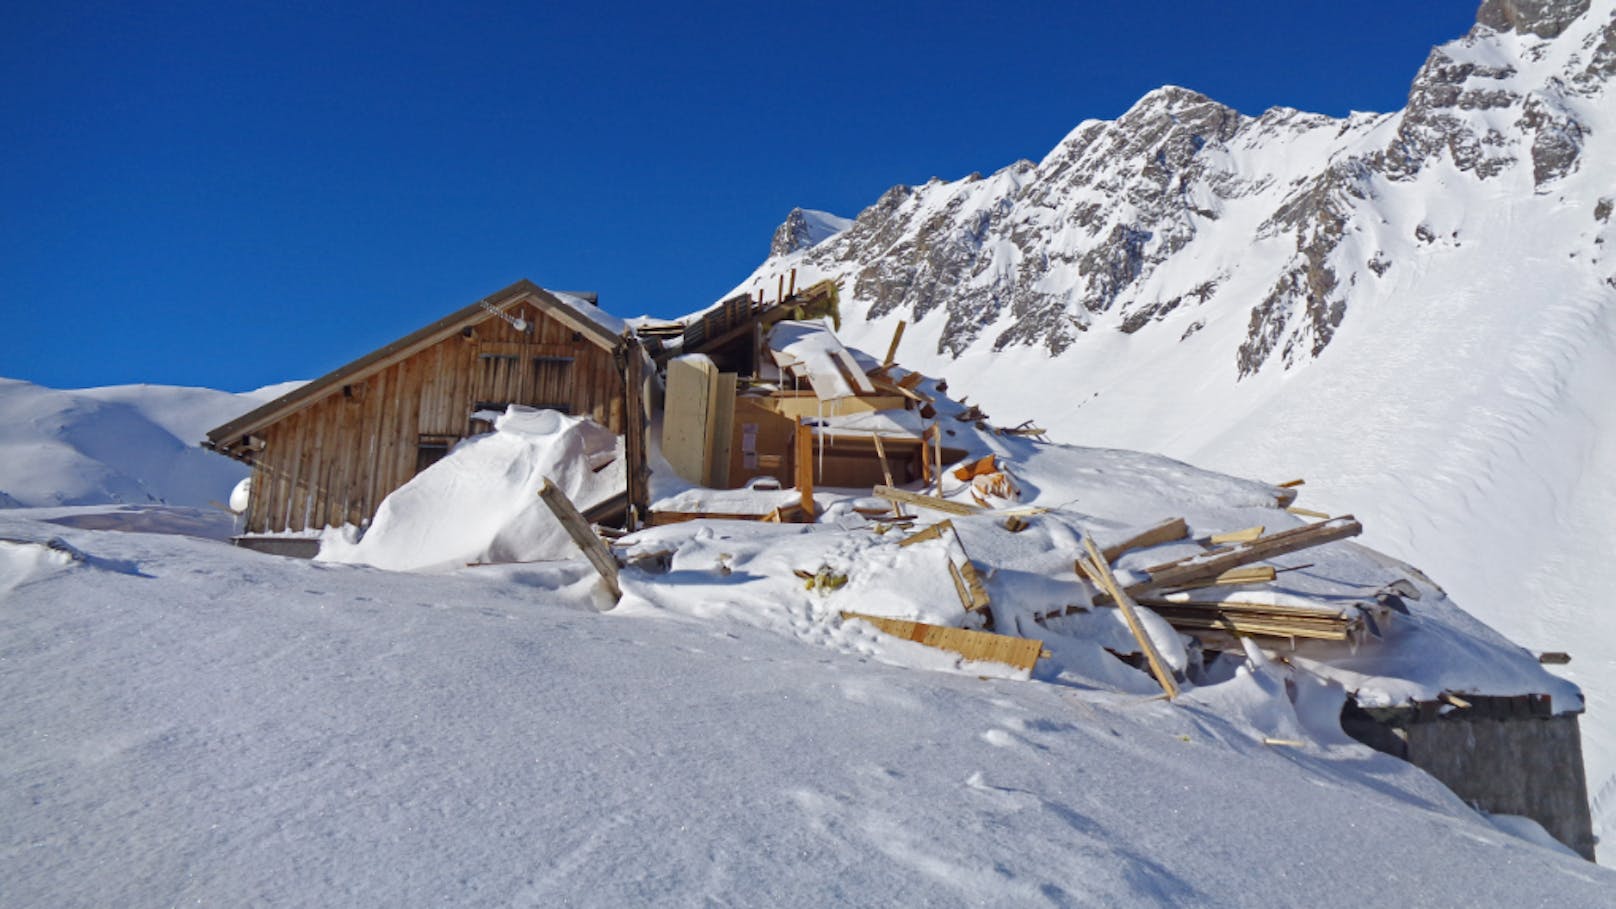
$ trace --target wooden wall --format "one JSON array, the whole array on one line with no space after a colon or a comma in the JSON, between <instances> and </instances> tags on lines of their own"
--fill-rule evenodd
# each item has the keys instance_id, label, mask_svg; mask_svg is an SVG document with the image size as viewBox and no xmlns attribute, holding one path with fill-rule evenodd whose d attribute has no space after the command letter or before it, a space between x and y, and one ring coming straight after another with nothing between
<instances>
[{"instance_id":1,"label":"wooden wall","mask_svg":"<svg viewBox=\"0 0 1616 909\"><path fill-rule=\"evenodd\" d=\"M423 436L448 443L470 434L472 409L480 403L550 407L588 416L620 435L624 430L624 385L615 357L559 321L545 316L526 302L508 311L533 324L525 334L493 315L472 326L470 337L457 334L349 385L337 387L324 397L253 434L266 441L255 461L247 530L253 533L296 531L364 521L373 515L381 500L416 474Z\"/></svg>"}]
</instances>

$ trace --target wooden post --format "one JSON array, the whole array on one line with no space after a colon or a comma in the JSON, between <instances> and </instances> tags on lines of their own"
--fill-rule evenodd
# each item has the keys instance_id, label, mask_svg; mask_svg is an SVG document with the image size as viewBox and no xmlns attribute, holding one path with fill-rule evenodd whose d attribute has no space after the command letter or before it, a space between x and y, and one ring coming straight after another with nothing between
<instances>
[{"instance_id":1,"label":"wooden post","mask_svg":"<svg viewBox=\"0 0 1616 909\"><path fill-rule=\"evenodd\" d=\"M777 303L783 303L785 298L784 293L784 284L785 276L780 274L777 281Z\"/></svg>"},{"instance_id":2,"label":"wooden post","mask_svg":"<svg viewBox=\"0 0 1616 909\"><path fill-rule=\"evenodd\" d=\"M626 489L628 498L626 526L631 531L639 528L649 515L649 469L647 460L646 443L648 429L643 401L644 373L643 352L638 342L625 338L622 351L624 383L624 405L623 424L627 473Z\"/></svg>"},{"instance_id":3,"label":"wooden post","mask_svg":"<svg viewBox=\"0 0 1616 909\"><path fill-rule=\"evenodd\" d=\"M593 532L588 523L566 496L547 478L538 494L590 562L600 574L615 605L622 597L618 576L618 564L606 544Z\"/></svg>"},{"instance_id":4,"label":"wooden post","mask_svg":"<svg viewBox=\"0 0 1616 909\"><path fill-rule=\"evenodd\" d=\"M896 352L905 330L906 326L906 321L900 320L897 324L887 352L882 364L883 367L889 367L894 364Z\"/></svg>"},{"instance_id":5,"label":"wooden post","mask_svg":"<svg viewBox=\"0 0 1616 909\"><path fill-rule=\"evenodd\" d=\"M788 296L795 296L795 289L797 273L797 267L792 267L790 274L790 279Z\"/></svg>"},{"instance_id":6,"label":"wooden post","mask_svg":"<svg viewBox=\"0 0 1616 909\"><path fill-rule=\"evenodd\" d=\"M1122 612L1125 620L1146 658L1148 664L1169 701L1177 696L1178 690L1172 674L1164 665L1161 655L1139 621L1133 600L1119 586L1104 557L1088 535L1084 535L1083 542L1089 557L1085 564L1085 570L1100 583Z\"/></svg>"},{"instance_id":7,"label":"wooden post","mask_svg":"<svg viewBox=\"0 0 1616 909\"><path fill-rule=\"evenodd\" d=\"M813 447L811 430L805 418L799 418L795 434L795 461L796 485L800 494L801 506L809 522L816 520L816 514L813 493Z\"/></svg>"},{"instance_id":8,"label":"wooden post","mask_svg":"<svg viewBox=\"0 0 1616 909\"><path fill-rule=\"evenodd\" d=\"M933 437L935 449L934 459L935 465L935 493L939 498L943 498L943 474L942 433L941 422L933 423Z\"/></svg>"}]
</instances>

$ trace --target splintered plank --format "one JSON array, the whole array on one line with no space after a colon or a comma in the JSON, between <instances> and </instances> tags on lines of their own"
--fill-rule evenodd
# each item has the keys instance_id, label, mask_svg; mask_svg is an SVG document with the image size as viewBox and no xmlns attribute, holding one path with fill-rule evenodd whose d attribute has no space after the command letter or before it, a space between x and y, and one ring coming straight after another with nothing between
<instances>
[{"instance_id":1,"label":"splintered plank","mask_svg":"<svg viewBox=\"0 0 1616 909\"><path fill-rule=\"evenodd\" d=\"M1138 594L1143 591L1175 587L1215 578L1233 568L1358 535L1362 530L1361 524L1349 515L1280 532L1251 542L1211 551L1146 569L1147 579L1129 586L1128 593Z\"/></svg>"},{"instance_id":2,"label":"splintered plank","mask_svg":"<svg viewBox=\"0 0 1616 909\"><path fill-rule=\"evenodd\" d=\"M872 489L873 495L898 503L921 507L956 515L970 515L982 513L988 510L977 506L954 502L931 495L910 492L889 486L877 486Z\"/></svg>"},{"instance_id":3,"label":"splintered plank","mask_svg":"<svg viewBox=\"0 0 1616 909\"><path fill-rule=\"evenodd\" d=\"M593 532L585 519L563 492L547 479L538 494L569 535L600 574L615 605L622 597L622 591L619 583L617 562L604 542Z\"/></svg>"},{"instance_id":4,"label":"splintered plank","mask_svg":"<svg viewBox=\"0 0 1616 909\"><path fill-rule=\"evenodd\" d=\"M1102 549L1102 554L1107 562L1112 562L1129 550L1148 547L1181 540L1188 536L1188 526L1183 517L1169 519L1138 532L1123 540Z\"/></svg>"},{"instance_id":5,"label":"splintered plank","mask_svg":"<svg viewBox=\"0 0 1616 909\"><path fill-rule=\"evenodd\" d=\"M1214 534L1207 539L1209 543L1216 546L1238 543L1252 542L1261 537L1266 529L1264 525L1258 525L1244 529Z\"/></svg>"},{"instance_id":6,"label":"splintered plank","mask_svg":"<svg viewBox=\"0 0 1616 909\"><path fill-rule=\"evenodd\" d=\"M1172 589L1181 590L1198 589L1212 587L1267 583L1273 582L1277 577L1277 570L1272 566L1246 566L1228 570L1213 577L1194 581L1188 581L1176 586Z\"/></svg>"},{"instance_id":7,"label":"splintered plank","mask_svg":"<svg viewBox=\"0 0 1616 909\"><path fill-rule=\"evenodd\" d=\"M1084 566L1084 570L1097 580L1115 602L1146 659L1151 670L1169 700L1177 697L1178 689L1172 674L1165 666L1162 658L1154 643L1145 631L1137 615L1134 602L1120 586L1110 571L1109 565L1090 537L1086 535L1082 539L1089 556Z\"/></svg>"},{"instance_id":8,"label":"splintered plank","mask_svg":"<svg viewBox=\"0 0 1616 909\"><path fill-rule=\"evenodd\" d=\"M841 612L842 620L864 620L888 635L954 653L968 660L1000 663L1031 672L1042 653L1043 646L1040 640L871 616L854 612Z\"/></svg>"},{"instance_id":9,"label":"splintered plank","mask_svg":"<svg viewBox=\"0 0 1616 909\"><path fill-rule=\"evenodd\" d=\"M903 336L906 326L906 321L900 320L897 324L891 341L885 357L882 364L883 367L889 367L893 365L899 345Z\"/></svg>"}]
</instances>

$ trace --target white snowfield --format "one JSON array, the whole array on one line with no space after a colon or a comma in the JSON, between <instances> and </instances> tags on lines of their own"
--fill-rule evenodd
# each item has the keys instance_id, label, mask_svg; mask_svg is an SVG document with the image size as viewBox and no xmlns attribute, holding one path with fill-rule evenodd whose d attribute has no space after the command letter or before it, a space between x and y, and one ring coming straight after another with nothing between
<instances>
[{"instance_id":1,"label":"white snowfield","mask_svg":"<svg viewBox=\"0 0 1616 909\"><path fill-rule=\"evenodd\" d=\"M1491 824L1417 769L1344 739L1328 719L1340 699L1304 679L1294 707L1273 668L1243 669L1172 704L1148 697L1148 679L1121 665L1108 682L995 680L835 616L836 601L746 580L759 566L740 563L725 577L698 563L699 546L658 580L628 576L624 603L600 614L598 580L582 560L419 574L280 559L193 537L66 529L37 519L52 512L0 511L0 545L0 674L6 694L0 712L0 873L6 905L768 905L1608 906L1616 873L1510 834L1518 819ZM751 526L710 533L707 551L769 551ZM1304 740L1302 748L1263 746L1262 734Z\"/></svg>"},{"instance_id":2,"label":"white snowfield","mask_svg":"<svg viewBox=\"0 0 1616 909\"><path fill-rule=\"evenodd\" d=\"M1551 693L1562 710L1580 697L1407 568L1348 542L1308 552L1313 568L1284 574L1286 593L1349 602L1401 578L1420 590L1377 643L1305 645L1288 668L1262 657L1219 660L1169 705L1149 677L1104 652L1129 640L1109 609L1076 614L1049 633L1030 614L1088 599L1070 564L1086 532L1105 544L1163 516L1184 515L1196 534L1297 520L1272 506L1273 488L1148 455L975 435L944 400L966 448L991 447L1013 470L1025 504L1059 506L1012 534L989 516L954 518L961 540L984 571L999 628L1039 632L1049 652L1030 676L886 636L842 610L946 622L963 618L936 543L901 547L828 491L818 526L706 521L647 530L622 541L626 556L663 554L666 570L624 569L624 599L612 610L594 570L558 541L560 560L493 566L398 572L253 554L216 540L230 529L193 509L113 506L0 511L0 879L5 905L630 905L1608 905L1616 873L1576 859L1524 818L1483 818L1418 769L1346 739L1336 720L1346 688L1370 703L1452 691ZM485 473L485 487L515 494L562 451L605 453L574 420L518 411L423 473L374 551L424 552L417 524L489 529L486 515L427 507L433 499L478 498L465 465L497 454L505 470ZM848 584L828 594L805 589L793 570L846 572ZM1182 542L1127 555L1124 570L1195 550ZM1183 662L1183 641L1158 626L1154 634Z\"/></svg>"}]
</instances>

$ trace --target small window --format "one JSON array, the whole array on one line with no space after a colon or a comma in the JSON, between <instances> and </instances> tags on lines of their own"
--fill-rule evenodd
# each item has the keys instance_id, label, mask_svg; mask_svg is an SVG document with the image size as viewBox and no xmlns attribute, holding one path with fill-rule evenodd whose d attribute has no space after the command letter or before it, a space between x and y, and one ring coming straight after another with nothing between
<instances>
[{"instance_id":1,"label":"small window","mask_svg":"<svg viewBox=\"0 0 1616 909\"><path fill-rule=\"evenodd\" d=\"M443 458L459 439L459 437L445 434L419 434L418 439L416 473L420 472Z\"/></svg>"}]
</instances>

